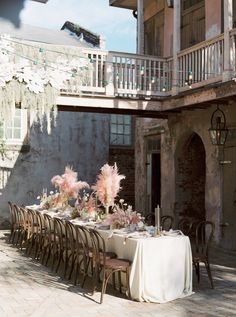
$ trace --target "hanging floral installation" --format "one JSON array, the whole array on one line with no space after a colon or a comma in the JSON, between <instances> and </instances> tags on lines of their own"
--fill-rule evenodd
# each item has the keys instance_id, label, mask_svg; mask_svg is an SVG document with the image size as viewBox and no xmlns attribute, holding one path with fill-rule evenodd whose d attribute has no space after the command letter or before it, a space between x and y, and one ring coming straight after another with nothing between
<instances>
[{"instance_id":1,"label":"hanging floral installation","mask_svg":"<svg viewBox=\"0 0 236 317\"><path fill-rule=\"evenodd\" d=\"M53 117L55 119L57 110L56 103L56 97L60 94L60 90L65 89L73 77L73 84L80 86L88 80L91 61L84 55L77 56L69 54L70 48L60 46L60 51L53 51L48 49L49 45L44 44L43 47L39 47L27 44L21 41L16 42L8 36L0 36L0 120L8 120L12 118L16 104L20 104L22 108L27 108L37 114L37 118L41 124L46 116L48 124L48 130L50 130L50 123ZM78 55L78 47L76 51Z\"/></svg>"}]
</instances>

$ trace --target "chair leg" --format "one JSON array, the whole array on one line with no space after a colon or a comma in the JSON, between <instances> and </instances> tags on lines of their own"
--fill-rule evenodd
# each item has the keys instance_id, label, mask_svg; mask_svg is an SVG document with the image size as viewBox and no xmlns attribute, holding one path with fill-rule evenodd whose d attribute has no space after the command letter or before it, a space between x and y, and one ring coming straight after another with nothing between
<instances>
[{"instance_id":1,"label":"chair leg","mask_svg":"<svg viewBox=\"0 0 236 317\"><path fill-rule=\"evenodd\" d=\"M200 267L199 262L195 262L197 263L194 263L196 273L198 282L199 285L200 281Z\"/></svg>"},{"instance_id":2,"label":"chair leg","mask_svg":"<svg viewBox=\"0 0 236 317\"><path fill-rule=\"evenodd\" d=\"M106 291L106 289L109 278L112 273L111 273L106 276L105 271L104 269L103 271L102 286L100 298L100 303L101 305L103 301L103 297Z\"/></svg>"},{"instance_id":3,"label":"chair leg","mask_svg":"<svg viewBox=\"0 0 236 317\"><path fill-rule=\"evenodd\" d=\"M205 265L209 279L211 284L211 288L214 289L214 287L211 271L210 266L208 261L204 263L206 264Z\"/></svg>"},{"instance_id":4,"label":"chair leg","mask_svg":"<svg viewBox=\"0 0 236 317\"><path fill-rule=\"evenodd\" d=\"M118 275L119 287L119 292L122 293L122 289L121 276L121 271L118 271ZM114 274L113 275L114 277Z\"/></svg>"},{"instance_id":5,"label":"chair leg","mask_svg":"<svg viewBox=\"0 0 236 317\"><path fill-rule=\"evenodd\" d=\"M131 298L130 282L130 273L129 268L127 268L126 273L126 284L127 290L128 298Z\"/></svg>"},{"instance_id":6,"label":"chair leg","mask_svg":"<svg viewBox=\"0 0 236 317\"><path fill-rule=\"evenodd\" d=\"M74 285L75 287L77 283L79 268L79 266L78 261L75 265L74 281Z\"/></svg>"}]
</instances>

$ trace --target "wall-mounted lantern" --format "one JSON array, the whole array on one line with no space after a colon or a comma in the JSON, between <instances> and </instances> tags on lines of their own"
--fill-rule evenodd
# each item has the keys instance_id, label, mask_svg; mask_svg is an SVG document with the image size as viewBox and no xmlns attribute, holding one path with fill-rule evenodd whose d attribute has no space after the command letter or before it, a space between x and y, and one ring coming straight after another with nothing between
<instances>
[{"instance_id":1,"label":"wall-mounted lantern","mask_svg":"<svg viewBox=\"0 0 236 317\"><path fill-rule=\"evenodd\" d=\"M224 145L226 141L228 133L228 130L226 124L226 120L224 112L217 106L217 109L212 113L211 120L211 126L208 131L209 131L210 136L212 144L215 145Z\"/></svg>"}]
</instances>

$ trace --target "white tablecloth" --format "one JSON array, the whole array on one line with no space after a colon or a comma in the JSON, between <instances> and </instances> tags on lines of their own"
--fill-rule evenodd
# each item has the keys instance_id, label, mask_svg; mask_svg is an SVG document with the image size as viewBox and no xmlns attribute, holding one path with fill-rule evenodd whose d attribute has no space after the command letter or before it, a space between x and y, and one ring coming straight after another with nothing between
<instances>
[{"instance_id":1,"label":"white tablecloth","mask_svg":"<svg viewBox=\"0 0 236 317\"><path fill-rule=\"evenodd\" d=\"M113 234L112 238L106 239L110 234L106 231L99 230L106 242L107 251L112 251L116 253L118 257L128 259L132 261L132 265L130 277L130 286L132 299L140 301L163 303L190 295L192 294L192 256L190 242L188 237L179 235L175 237L166 236L147 238L131 238L127 239L121 235Z\"/></svg>"},{"instance_id":2,"label":"white tablecloth","mask_svg":"<svg viewBox=\"0 0 236 317\"><path fill-rule=\"evenodd\" d=\"M192 294L192 255L190 242L187 236L180 235L176 236L165 236L144 238L140 237L132 238L127 238L127 235L115 234L108 230L99 230L100 234L104 237L107 251L115 252L119 258L131 260L132 264L130 275L130 287L132 299L140 301L163 303L187 296ZM59 213L46 210L52 216L59 216ZM76 220L71 222L84 225L86 223Z\"/></svg>"}]
</instances>

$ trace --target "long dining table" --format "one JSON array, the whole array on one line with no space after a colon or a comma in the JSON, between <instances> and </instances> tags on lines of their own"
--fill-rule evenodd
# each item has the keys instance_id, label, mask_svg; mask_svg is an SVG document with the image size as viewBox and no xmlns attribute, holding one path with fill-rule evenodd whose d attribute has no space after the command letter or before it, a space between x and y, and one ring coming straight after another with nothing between
<instances>
[{"instance_id":1,"label":"long dining table","mask_svg":"<svg viewBox=\"0 0 236 317\"><path fill-rule=\"evenodd\" d=\"M190 241L188 237L184 235L179 231L175 231L163 232L161 235L153 237L147 232L131 232L126 229L114 230L106 229L98 224L92 222L88 222L78 219L73 219L71 223L82 225L96 227L100 234L104 239L107 251L115 252L118 258L130 260L132 263L130 275L130 285L131 297L133 300L157 303L165 303L180 298L188 296L192 294L192 254ZM43 211L53 216L64 218L61 214L54 211L46 210Z\"/></svg>"},{"instance_id":2,"label":"long dining table","mask_svg":"<svg viewBox=\"0 0 236 317\"><path fill-rule=\"evenodd\" d=\"M192 294L192 255L190 242L189 238L177 231L164 232L161 236L151 237L145 232L128 232L125 230L104 230L97 228L97 229L106 242L106 251L111 251L116 253L118 258L131 260L132 264L130 275L130 283L131 297L133 300L159 303L163 303L187 296ZM76 225L76 220L72 222Z\"/></svg>"}]
</instances>

